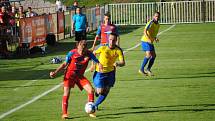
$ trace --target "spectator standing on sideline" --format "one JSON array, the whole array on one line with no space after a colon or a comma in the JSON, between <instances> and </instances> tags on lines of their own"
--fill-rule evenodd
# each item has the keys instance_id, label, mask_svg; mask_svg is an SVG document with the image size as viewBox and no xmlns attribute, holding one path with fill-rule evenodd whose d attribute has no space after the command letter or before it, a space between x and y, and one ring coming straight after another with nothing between
<instances>
[{"instance_id":1,"label":"spectator standing on sideline","mask_svg":"<svg viewBox=\"0 0 215 121\"><path fill-rule=\"evenodd\" d=\"M30 7L28 7L28 12L26 13L26 17L30 17L37 16L37 15L34 11L33 12L31 7Z\"/></svg>"},{"instance_id":2,"label":"spectator standing on sideline","mask_svg":"<svg viewBox=\"0 0 215 121\"><path fill-rule=\"evenodd\" d=\"M72 5L71 10L74 10L76 13L76 8L78 8L78 6L79 6L77 1L74 1L73 6Z\"/></svg>"},{"instance_id":3,"label":"spectator standing on sideline","mask_svg":"<svg viewBox=\"0 0 215 121\"><path fill-rule=\"evenodd\" d=\"M62 12L63 9L62 6L63 8L61 0L56 0L56 5L57 11Z\"/></svg>"},{"instance_id":4,"label":"spectator standing on sideline","mask_svg":"<svg viewBox=\"0 0 215 121\"><path fill-rule=\"evenodd\" d=\"M87 15L83 14L82 15L81 8L77 7L76 12L77 13L73 16L72 21L73 19L72 27L71 29L74 34L75 32L75 41L86 40L87 40L86 38L86 34L89 30L86 16Z\"/></svg>"}]
</instances>

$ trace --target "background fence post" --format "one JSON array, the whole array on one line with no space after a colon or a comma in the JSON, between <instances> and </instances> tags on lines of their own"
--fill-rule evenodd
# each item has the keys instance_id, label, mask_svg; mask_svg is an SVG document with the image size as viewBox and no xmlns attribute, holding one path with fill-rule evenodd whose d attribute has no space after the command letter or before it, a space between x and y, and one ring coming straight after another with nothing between
<instances>
[{"instance_id":1,"label":"background fence post","mask_svg":"<svg viewBox=\"0 0 215 121\"><path fill-rule=\"evenodd\" d=\"M206 5L205 0L202 0L201 8L202 12L201 10L202 15L202 19L201 17L203 23L205 23L206 17Z\"/></svg>"}]
</instances>

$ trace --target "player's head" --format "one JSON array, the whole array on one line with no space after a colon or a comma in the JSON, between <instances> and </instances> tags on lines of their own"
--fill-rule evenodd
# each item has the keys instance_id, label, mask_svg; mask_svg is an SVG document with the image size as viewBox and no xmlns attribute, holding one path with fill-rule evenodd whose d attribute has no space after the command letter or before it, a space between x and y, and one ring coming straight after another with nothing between
<instances>
[{"instance_id":1,"label":"player's head","mask_svg":"<svg viewBox=\"0 0 215 121\"><path fill-rule=\"evenodd\" d=\"M78 7L76 9L76 14L80 14L81 13L81 9L82 8Z\"/></svg>"},{"instance_id":2,"label":"player's head","mask_svg":"<svg viewBox=\"0 0 215 121\"><path fill-rule=\"evenodd\" d=\"M112 48L110 49L115 48L117 39L117 35L115 33L111 33L109 36L109 48Z\"/></svg>"},{"instance_id":3,"label":"player's head","mask_svg":"<svg viewBox=\"0 0 215 121\"><path fill-rule=\"evenodd\" d=\"M19 12L23 12L23 6L19 6Z\"/></svg>"},{"instance_id":4,"label":"player's head","mask_svg":"<svg viewBox=\"0 0 215 121\"><path fill-rule=\"evenodd\" d=\"M104 14L104 23L111 21L110 20L110 13L108 12Z\"/></svg>"},{"instance_id":5,"label":"player's head","mask_svg":"<svg viewBox=\"0 0 215 121\"><path fill-rule=\"evenodd\" d=\"M1 12L4 12L2 13L6 12L6 10L5 6L2 6L1 8Z\"/></svg>"},{"instance_id":6,"label":"player's head","mask_svg":"<svg viewBox=\"0 0 215 121\"><path fill-rule=\"evenodd\" d=\"M32 12L32 8L30 7L28 7L28 11L31 12Z\"/></svg>"},{"instance_id":7,"label":"player's head","mask_svg":"<svg viewBox=\"0 0 215 121\"><path fill-rule=\"evenodd\" d=\"M87 44L86 40L80 40L82 41L78 41L76 45L78 50L83 51L81 52L85 52L87 49Z\"/></svg>"},{"instance_id":8,"label":"player's head","mask_svg":"<svg viewBox=\"0 0 215 121\"><path fill-rule=\"evenodd\" d=\"M154 21L158 22L160 19L160 12L155 12L154 17L153 16Z\"/></svg>"},{"instance_id":9,"label":"player's head","mask_svg":"<svg viewBox=\"0 0 215 121\"><path fill-rule=\"evenodd\" d=\"M78 6L78 1L74 1L73 6Z\"/></svg>"}]
</instances>

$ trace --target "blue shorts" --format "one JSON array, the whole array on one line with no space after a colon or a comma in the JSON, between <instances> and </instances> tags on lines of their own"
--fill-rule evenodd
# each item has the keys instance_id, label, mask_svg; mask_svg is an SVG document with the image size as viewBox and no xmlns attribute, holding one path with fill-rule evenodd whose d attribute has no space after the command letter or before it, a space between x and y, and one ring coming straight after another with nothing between
<instances>
[{"instance_id":1,"label":"blue shorts","mask_svg":"<svg viewBox=\"0 0 215 121\"><path fill-rule=\"evenodd\" d=\"M102 73L95 71L93 77L93 82L96 88L102 88L109 87L113 87L115 82L115 70L107 73Z\"/></svg>"},{"instance_id":2,"label":"blue shorts","mask_svg":"<svg viewBox=\"0 0 215 121\"><path fill-rule=\"evenodd\" d=\"M143 51L155 51L154 45L150 43L146 42L143 42L142 40L142 47Z\"/></svg>"}]
</instances>

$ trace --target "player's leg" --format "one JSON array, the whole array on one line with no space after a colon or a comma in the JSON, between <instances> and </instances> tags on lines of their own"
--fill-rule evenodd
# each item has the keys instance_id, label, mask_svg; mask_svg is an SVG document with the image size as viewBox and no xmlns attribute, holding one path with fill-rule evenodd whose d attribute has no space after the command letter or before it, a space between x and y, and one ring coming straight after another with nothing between
<instances>
[{"instance_id":1,"label":"player's leg","mask_svg":"<svg viewBox=\"0 0 215 121\"><path fill-rule=\"evenodd\" d=\"M64 78L64 87L63 88L64 92L62 102L62 114L63 112L62 118L64 119L68 118L68 102L70 94L70 92L71 88L75 88L74 87L75 82L74 79L67 79L71 76L66 75L68 76L65 75Z\"/></svg>"},{"instance_id":2,"label":"player's leg","mask_svg":"<svg viewBox=\"0 0 215 121\"><path fill-rule=\"evenodd\" d=\"M148 62L151 56L151 55L150 51L146 51L145 54L145 56L142 62L141 68L140 71L144 73L145 73L144 69Z\"/></svg>"},{"instance_id":3,"label":"player's leg","mask_svg":"<svg viewBox=\"0 0 215 121\"><path fill-rule=\"evenodd\" d=\"M87 91L88 95L88 102L94 102L94 90L92 86L90 85L92 84L87 84L84 86L82 87Z\"/></svg>"},{"instance_id":4,"label":"player's leg","mask_svg":"<svg viewBox=\"0 0 215 121\"><path fill-rule=\"evenodd\" d=\"M68 102L70 94L70 90L71 88L67 86L64 86L63 91L64 89L64 92L62 102L62 111L63 113L62 118L68 118L68 111L67 113L68 107Z\"/></svg>"},{"instance_id":5,"label":"player's leg","mask_svg":"<svg viewBox=\"0 0 215 121\"><path fill-rule=\"evenodd\" d=\"M153 72L152 74L151 69L154 63L156 56L155 50L153 45L152 47L152 51L150 51L151 55L151 57L149 61L149 63L147 69L147 73L149 76L153 76Z\"/></svg>"},{"instance_id":6,"label":"player's leg","mask_svg":"<svg viewBox=\"0 0 215 121\"><path fill-rule=\"evenodd\" d=\"M155 51L151 51L151 55L152 55L149 62L147 70L151 70L152 65L153 66L156 56L156 55Z\"/></svg>"},{"instance_id":7,"label":"player's leg","mask_svg":"<svg viewBox=\"0 0 215 121\"><path fill-rule=\"evenodd\" d=\"M144 70L144 69L148 62L151 56L150 50L150 46L149 43L145 42L142 42L142 48L144 52L145 50L145 56L142 62L141 69L138 71L141 73L146 74Z\"/></svg>"},{"instance_id":8,"label":"player's leg","mask_svg":"<svg viewBox=\"0 0 215 121\"><path fill-rule=\"evenodd\" d=\"M109 93L111 87L113 87L115 83L115 70L112 71L104 74L103 73L103 78L100 80L103 80L103 88L99 89L97 89L97 93L99 93L99 96L95 104L95 105L98 109L98 107L103 101L104 103L104 101Z\"/></svg>"},{"instance_id":9,"label":"player's leg","mask_svg":"<svg viewBox=\"0 0 215 121\"><path fill-rule=\"evenodd\" d=\"M98 107L106 98L109 92L110 88L106 88L108 87L104 88L97 88L96 91L99 96L98 97L95 103L95 105L98 109Z\"/></svg>"}]
</instances>

